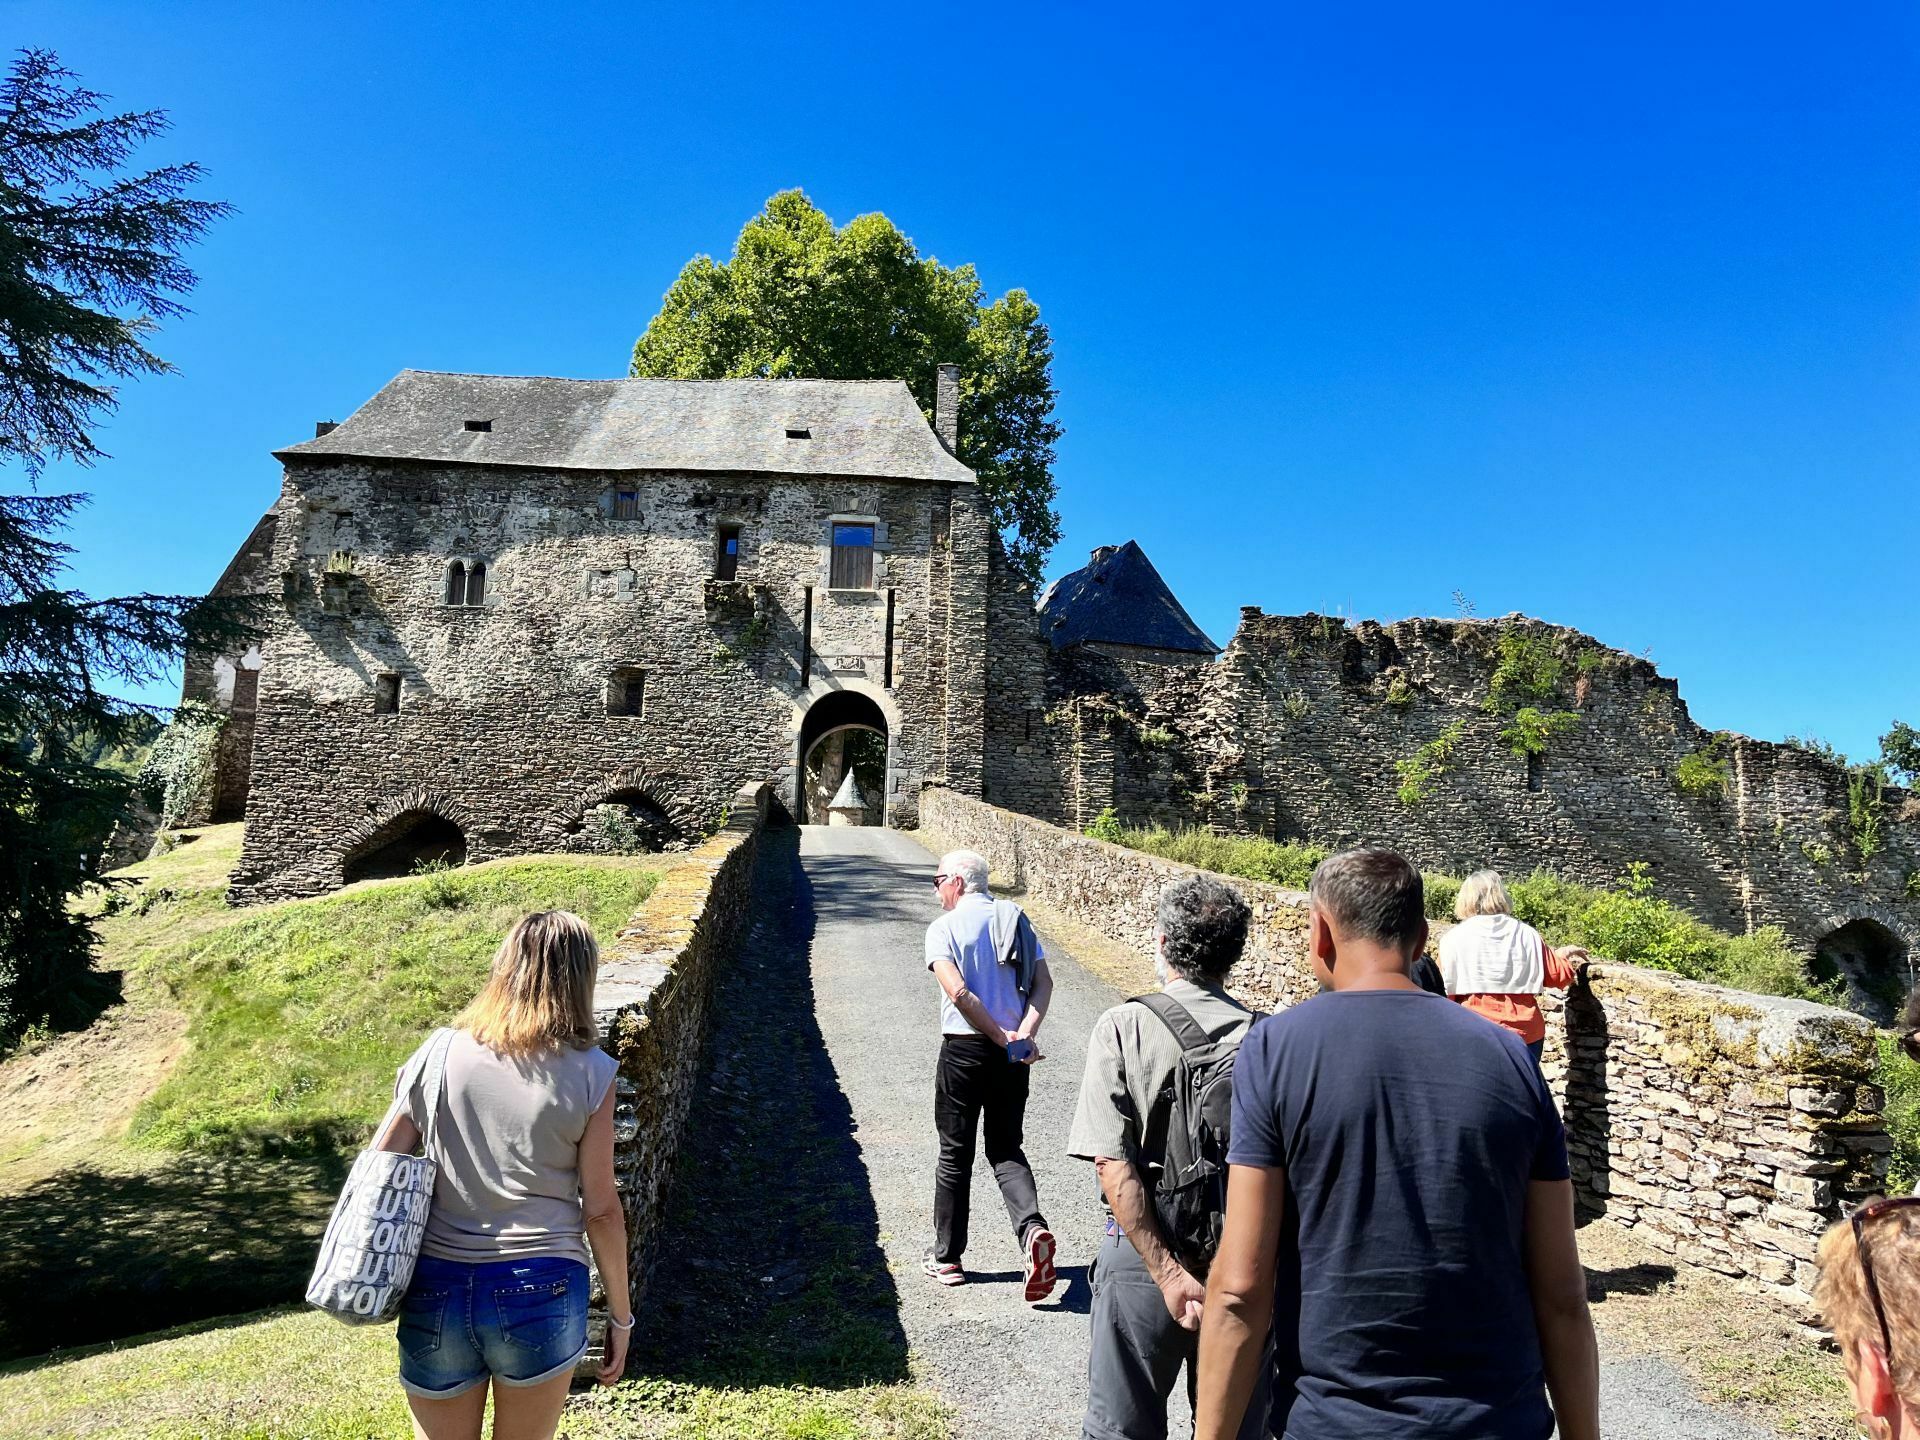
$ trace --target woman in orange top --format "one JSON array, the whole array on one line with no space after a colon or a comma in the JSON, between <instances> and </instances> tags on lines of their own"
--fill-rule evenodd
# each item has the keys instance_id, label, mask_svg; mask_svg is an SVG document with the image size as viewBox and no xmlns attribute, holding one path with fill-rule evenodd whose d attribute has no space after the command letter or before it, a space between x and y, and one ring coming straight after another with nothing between
<instances>
[{"instance_id":1,"label":"woman in orange top","mask_svg":"<svg viewBox=\"0 0 1920 1440\"><path fill-rule=\"evenodd\" d=\"M1565 989L1574 981L1577 966L1589 958L1586 950L1575 947L1557 951L1545 945L1537 930L1512 916L1511 902L1499 873L1483 869L1464 880L1454 908L1459 923L1442 936L1439 945L1439 967L1450 996L1484 1017L1516 1033L1538 1064L1544 1046L1545 1024L1537 996L1546 988Z\"/></svg>"}]
</instances>

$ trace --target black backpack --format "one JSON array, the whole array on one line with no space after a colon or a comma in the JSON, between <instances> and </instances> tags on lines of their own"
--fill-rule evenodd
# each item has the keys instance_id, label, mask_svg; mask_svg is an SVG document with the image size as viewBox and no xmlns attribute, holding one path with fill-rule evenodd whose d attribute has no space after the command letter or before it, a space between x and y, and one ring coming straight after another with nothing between
<instances>
[{"instance_id":1,"label":"black backpack","mask_svg":"<svg viewBox=\"0 0 1920 1440\"><path fill-rule=\"evenodd\" d=\"M1224 1226L1234 1063L1246 1026L1216 1042L1181 1003L1162 992L1134 997L1133 1001L1153 1012L1183 1048L1165 1097L1170 1104L1163 1162L1153 1180L1153 1201L1161 1232L1171 1252L1190 1273L1204 1278L1218 1248Z\"/></svg>"}]
</instances>

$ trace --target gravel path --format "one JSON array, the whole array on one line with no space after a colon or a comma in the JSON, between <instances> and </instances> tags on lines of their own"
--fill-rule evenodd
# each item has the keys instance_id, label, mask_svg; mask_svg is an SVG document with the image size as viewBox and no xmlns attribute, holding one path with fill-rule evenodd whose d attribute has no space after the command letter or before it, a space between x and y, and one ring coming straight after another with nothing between
<instances>
[{"instance_id":1,"label":"gravel path","mask_svg":"<svg viewBox=\"0 0 1920 1440\"><path fill-rule=\"evenodd\" d=\"M1031 1308L1021 1303L1019 1255L987 1166L976 1161L968 1285L944 1290L920 1275L920 1256L931 1237L931 1188L937 1145L932 1116L932 1086L938 1042L937 987L922 966L924 929L939 911L931 883L934 856L901 832L866 828L804 828L800 860L812 914L811 975L817 1023L849 1107L878 1222L880 1244L896 1282L906 1340L938 1391L955 1407L963 1440L1017 1434L1041 1437L1077 1437L1085 1400L1088 1290L1084 1270L1100 1239L1102 1220L1091 1166L1066 1157L1064 1147L1092 1021L1121 994L1056 950L1051 958L1056 990L1042 1039L1047 1058L1034 1068L1025 1140L1044 1212L1059 1241L1063 1286L1049 1303ZM1611 1354L1603 1360L1603 1428L1609 1437L1659 1437L1663 1440L1765 1440L1765 1435L1700 1403L1684 1378L1659 1360ZM1183 1399L1177 1397L1174 1435L1186 1434Z\"/></svg>"}]
</instances>

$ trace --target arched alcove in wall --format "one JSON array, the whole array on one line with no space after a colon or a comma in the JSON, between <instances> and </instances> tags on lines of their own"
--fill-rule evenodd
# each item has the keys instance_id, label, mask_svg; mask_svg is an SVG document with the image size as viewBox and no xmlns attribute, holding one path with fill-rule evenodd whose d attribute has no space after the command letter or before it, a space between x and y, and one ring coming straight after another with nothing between
<instances>
[{"instance_id":1,"label":"arched alcove in wall","mask_svg":"<svg viewBox=\"0 0 1920 1440\"><path fill-rule=\"evenodd\" d=\"M796 770L795 816L803 823L826 823L827 807L851 771L864 803L862 824L882 825L887 784L889 732L886 716L874 700L856 691L840 690L821 696L807 712L800 731Z\"/></svg>"},{"instance_id":2,"label":"arched alcove in wall","mask_svg":"<svg viewBox=\"0 0 1920 1440\"><path fill-rule=\"evenodd\" d=\"M433 811L417 808L392 817L351 849L343 859L342 878L348 884L370 879L399 877L415 873L422 865L465 864L467 849L465 835L456 823Z\"/></svg>"},{"instance_id":3,"label":"arched alcove in wall","mask_svg":"<svg viewBox=\"0 0 1920 1440\"><path fill-rule=\"evenodd\" d=\"M1846 983L1850 1006L1880 1023L1891 1023L1898 1015L1915 980L1909 943L1889 926L1870 916L1856 916L1829 930L1815 945L1814 974L1824 977L1838 977Z\"/></svg>"}]
</instances>

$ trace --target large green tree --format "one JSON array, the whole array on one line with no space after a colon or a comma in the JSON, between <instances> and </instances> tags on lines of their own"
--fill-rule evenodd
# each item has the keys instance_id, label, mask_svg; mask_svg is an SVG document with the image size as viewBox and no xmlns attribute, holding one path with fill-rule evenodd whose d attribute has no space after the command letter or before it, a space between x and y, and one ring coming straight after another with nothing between
<instances>
[{"instance_id":1,"label":"large green tree","mask_svg":"<svg viewBox=\"0 0 1920 1440\"><path fill-rule=\"evenodd\" d=\"M86 1018L101 987L92 972L94 935L69 902L101 874L106 839L127 808L134 781L102 753L147 737L151 710L111 694L113 684L140 685L162 679L188 647L228 648L252 636L252 603L147 594L97 601L60 584L70 548L55 538L84 496L0 493L0 1042L33 1023L69 1024ZM192 164L126 173L133 151L167 125L160 112L102 113L102 97L82 87L48 51L22 51L0 85L0 460L19 464L31 482L54 458L89 464L101 455L92 427L116 403L111 379L167 369L145 343L158 318L177 314L193 279L178 254L226 207L183 194L200 176Z\"/></svg>"},{"instance_id":2,"label":"large green tree","mask_svg":"<svg viewBox=\"0 0 1920 1440\"><path fill-rule=\"evenodd\" d=\"M953 360L961 365L960 458L979 474L984 498L1018 571L1034 582L1059 534L1052 466L1060 428L1055 422L1050 335L1034 302L1018 288L989 303L972 265L950 267L926 256L883 214L862 215L837 228L800 190L777 193L744 227L728 262L698 255L684 268L633 350L632 375L674 378L786 377L905 380L925 412L932 416L936 364Z\"/></svg>"}]
</instances>

